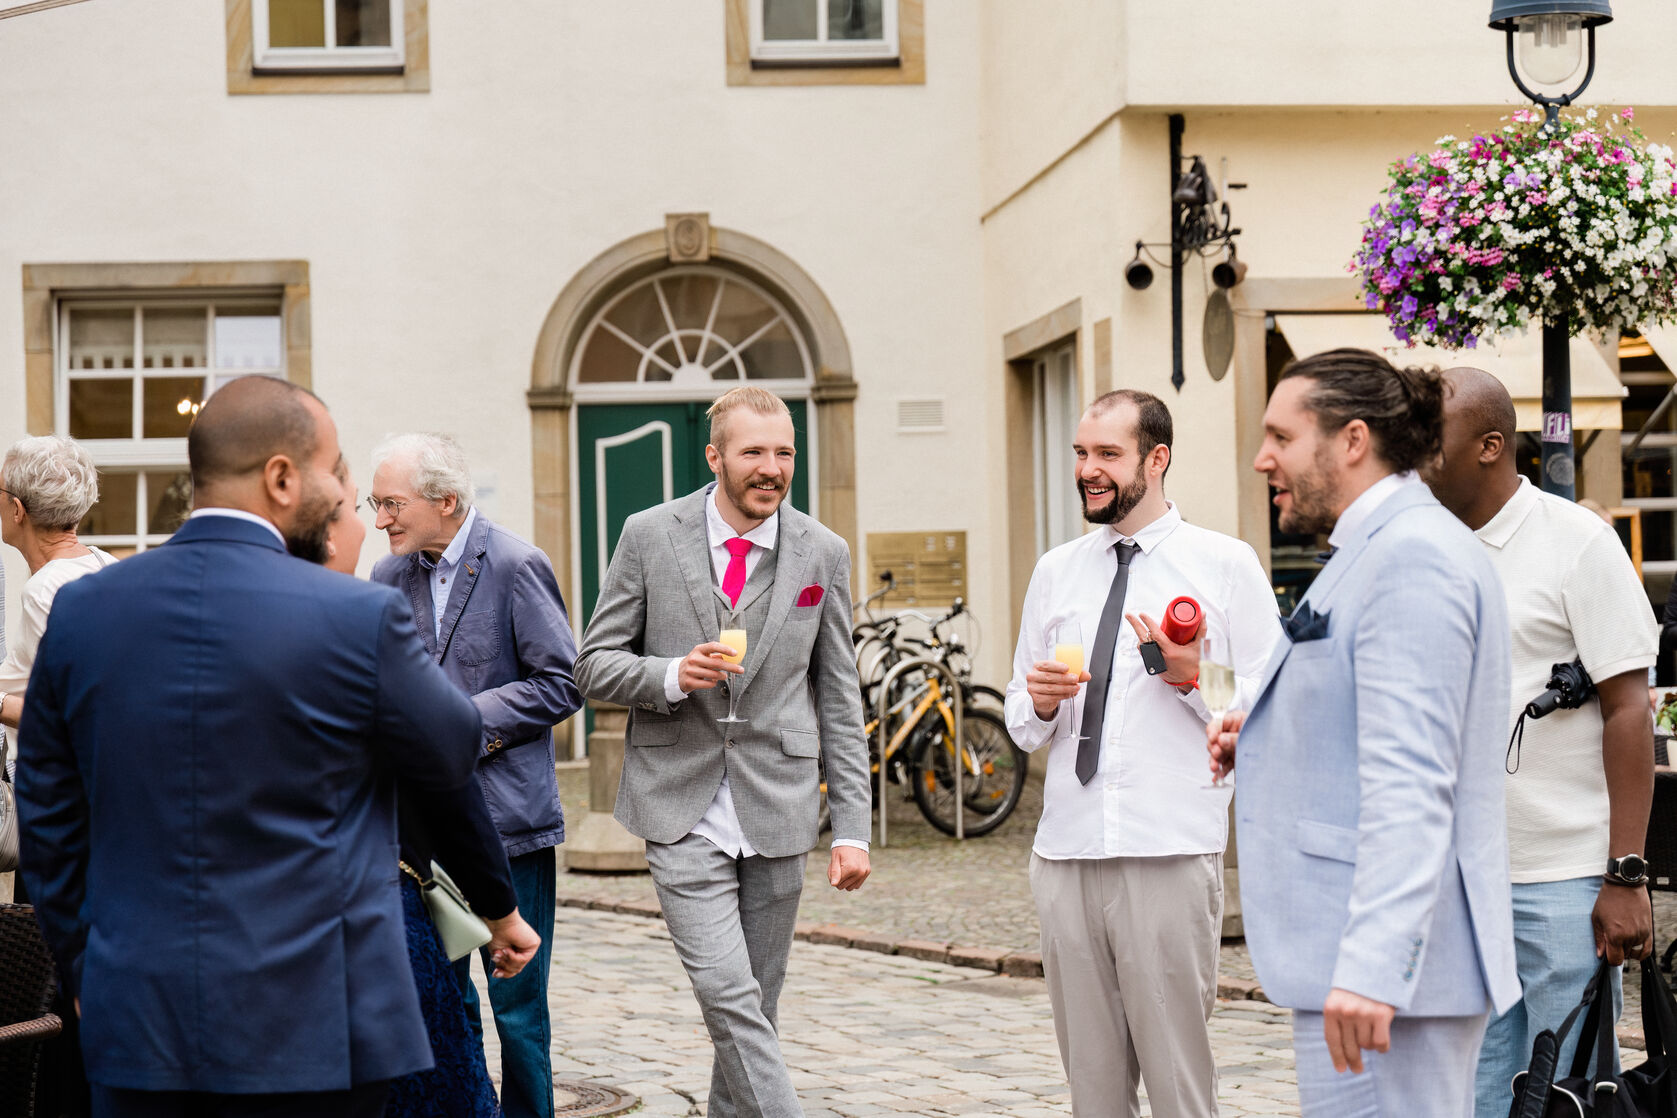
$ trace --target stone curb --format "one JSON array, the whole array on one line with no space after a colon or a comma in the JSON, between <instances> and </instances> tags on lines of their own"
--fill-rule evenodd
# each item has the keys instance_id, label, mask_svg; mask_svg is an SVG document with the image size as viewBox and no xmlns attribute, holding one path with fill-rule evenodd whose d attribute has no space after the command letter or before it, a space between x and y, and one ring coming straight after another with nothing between
<instances>
[{"instance_id":1,"label":"stone curb","mask_svg":"<svg viewBox=\"0 0 1677 1118\"><path fill-rule=\"evenodd\" d=\"M1013 977L1043 978L1041 957L1038 952L1019 952L907 938L901 939L847 926L800 921L795 924L794 938L815 944L839 946L981 970ZM619 901L611 898L573 895L558 897L559 906L606 911L648 918L661 918L661 909L656 901ZM1259 984L1255 981L1219 975L1216 996L1222 1000L1270 1002ZM1622 1025L1616 1031L1619 1045L1642 1051L1646 1042L1642 1030Z\"/></svg>"}]
</instances>

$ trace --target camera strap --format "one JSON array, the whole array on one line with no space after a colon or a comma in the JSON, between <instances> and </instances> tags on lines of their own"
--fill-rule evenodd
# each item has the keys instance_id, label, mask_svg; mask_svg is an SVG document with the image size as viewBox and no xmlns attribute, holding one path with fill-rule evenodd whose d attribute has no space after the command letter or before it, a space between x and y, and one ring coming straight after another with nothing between
<instances>
[{"instance_id":1,"label":"camera strap","mask_svg":"<svg viewBox=\"0 0 1677 1118\"><path fill-rule=\"evenodd\" d=\"M1505 771L1512 776L1517 772L1520 761L1520 753L1523 743L1523 728L1528 715L1523 709L1517 719L1511 734L1507 751L1505 755Z\"/></svg>"}]
</instances>

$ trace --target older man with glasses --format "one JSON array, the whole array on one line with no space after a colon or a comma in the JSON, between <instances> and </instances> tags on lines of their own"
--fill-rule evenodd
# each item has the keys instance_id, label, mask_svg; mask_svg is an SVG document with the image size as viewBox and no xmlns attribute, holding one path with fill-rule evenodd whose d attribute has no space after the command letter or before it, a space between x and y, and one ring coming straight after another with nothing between
<instances>
[{"instance_id":1,"label":"older man with glasses","mask_svg":"<svg viewBox=\"0 0 1677 1118\"><path fill-rule=\"evenodd\" d=\"M390 439L376 449L370 505L393 553L375 566L372 578L403 590L414 608L422 640L449 678L473 698L484 722L478 771L492 815L507 849L520 914L543 938L536 959L513 979L488 979L489 995L502 1050L502 1104L506 1118L551 1118L554 1112L547 991L555 906L556 846L565 838L556 778L552 729L582 705L573 677L575 642L552 567L545 553L490 521L473 506L474 491L464 454L451 437L433 434L406 434ZM468 958L456 965L473 1027L480 1019Z\"/></svg>"}]
</instances>

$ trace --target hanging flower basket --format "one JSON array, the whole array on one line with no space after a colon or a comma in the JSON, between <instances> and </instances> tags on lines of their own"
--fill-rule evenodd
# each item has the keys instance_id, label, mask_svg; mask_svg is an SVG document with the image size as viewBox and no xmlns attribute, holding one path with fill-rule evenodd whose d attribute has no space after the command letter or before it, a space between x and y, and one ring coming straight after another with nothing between
<instances>
[{"instance_id":1,"label":"hanging flower basket","mask_svg":"<svg viewBox=\"0 0 1677 1118\"><path fill-rule=\"evenodd\" d=\"M1387 314L1395 336L1408 343L1467 349L1538 322L1567 323L1569 331L1637 328L1677 319L1677 166L1670 147L1651 143L1632 125L1633 111L1603 116L1596 110L1562 116L1555 132L1543 133L1541 112L1518 110L1498 132L1465 140L1442 136L1435 151L1393 163L1386 200L1372 208L1350 270L1360 275L1367 306Z\"/></svg>"}]
</instances>

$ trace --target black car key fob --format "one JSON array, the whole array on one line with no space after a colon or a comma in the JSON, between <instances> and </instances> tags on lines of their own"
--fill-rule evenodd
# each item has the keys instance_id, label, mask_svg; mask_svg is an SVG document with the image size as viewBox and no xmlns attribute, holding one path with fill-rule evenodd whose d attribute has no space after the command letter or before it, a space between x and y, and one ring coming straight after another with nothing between
<instances>
[{"instance_id":1,"label":"black car key fob","mask_svg":"<svg viewBox=\"0 0 1677 1118\"><path fill-rule=\"evenodd\" d=\"M1163 652L1156 641L1140 642L1138 647L1145 669L1149 675L1161 675L1168 669Z\"/></svg>"}]
</instances>

